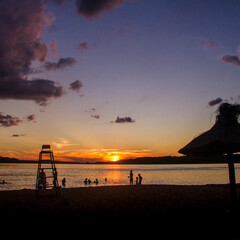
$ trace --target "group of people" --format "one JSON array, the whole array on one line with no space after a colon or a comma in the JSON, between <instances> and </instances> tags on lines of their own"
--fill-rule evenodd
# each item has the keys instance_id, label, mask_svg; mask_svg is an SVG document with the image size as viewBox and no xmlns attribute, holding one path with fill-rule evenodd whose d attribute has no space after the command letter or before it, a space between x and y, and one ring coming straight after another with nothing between
<instances>
[{"instance_id":1,"label":"group of people","mask_svg":"<svg viewBox=\"0 0 240 240\"><path fill-rule=\"evenodd\" d=\"M38 189L46 189L47 187L47 179L46 174L43 168L42 168L39 173L38 184ZM57 173L58 175L56 168L54 168L53 171L53 184L54 188L58 187L57 180Z\"/></svg>"},{"instance_id":2,"label":"group of people","mask_svg":"<svg viewBox=\"0 0 240 240\"><path fill-rule=\"evenodd\" d=\"M139 173L137 177L136 178L136 185L141 185L142 183L142 179L143 179L140 173ZM133 185L133 180L134 182L133 177L133 173L131 169L130 172L130 173L128 177L129 177L130 181L130 185Z\"/></svg>"},{"instance_id":3,"label":"group of people","mask_svg":"<svg viewBox=\"0 0 240 240\"><path fill-rule=\"evenodd\" d=\"M43 169L41 169L39 183L39 187L45 189L46 189L46 175ZM136 176L135 184L137 185L141 185L142 184L142 180L143 178L140 173ZM131 170L130 169L130 173L128 177L130 181L130 185L132 185L134 184L133 171ZM84 183L85 185L89 185L93 182L89 179L91 178L85 178ZM65 187L66 185L66 180L65 176L62 180L62 186ZM53 183L55 183L57 175L57 172L55 171ZM97 177L94 181L95 184L97 185L99 183ZM105 178L105 183L107 182L107 178Z\"/></svg>"},{"instance_id":4,"label":"group of people","mask_svg":"<svg viewBox=\"0 0 240 240\"><path fill-rule=\"evenodd\" d=\"M90 179L86 178L85 177L84 184L86 185L90 185L92 181ZM94 181L95 184L97 185L99 183L97 177ZM105 178L105 184L107 182L107 178Z\"/></svg>"}]
</instances>

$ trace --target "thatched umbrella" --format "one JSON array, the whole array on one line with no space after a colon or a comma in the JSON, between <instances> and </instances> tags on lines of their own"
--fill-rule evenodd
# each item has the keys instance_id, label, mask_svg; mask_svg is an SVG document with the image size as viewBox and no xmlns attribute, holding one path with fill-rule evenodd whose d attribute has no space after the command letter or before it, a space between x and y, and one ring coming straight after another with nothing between
<instances>
[{"instance_id":1,"label":"thatched umbrella","mask_svg":"<svg viewBox=\"0 0 240 240\"><path fill-rule=\"evenodd\" d=\"M235 176L234 163L232 158L232 154L236 152L240 152L240 125L238 122L238 118L240 114L240 105L236 104L222 103L219 107L217 113L216 122L213 127L209 130L203 133L194 139L184 147L178 151L180 153L191 156L207 156L223 154L228 154L228 163L230 184L231 198L234 202L236 199L236 189Z\"/></svg>"}]
</instances>

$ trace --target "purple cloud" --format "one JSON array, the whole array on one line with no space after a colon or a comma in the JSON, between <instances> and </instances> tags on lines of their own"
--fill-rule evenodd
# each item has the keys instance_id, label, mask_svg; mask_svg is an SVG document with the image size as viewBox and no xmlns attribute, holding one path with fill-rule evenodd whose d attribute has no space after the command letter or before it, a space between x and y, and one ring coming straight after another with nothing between
<instances>
[{"instance_id":1,"label":"purple cloud","mask_svg":"<svg viewBox=\"0 0 240 240\"><path fill-rule=\"evenodd\" d=\"M46 70L50 71L54 71L63 69L67 67L74 66L72 65L76 64L76 60L75 59L71 57L66 57L68 58L60 58L57 63L51 62L46 62L43 66Z\"/></svg>"},{"instance_id":2,"label":"purple cloud","mask_svg":"<svg viewBox=\"0 0 240 240\"><path fill-rule=\"evenodd\" d=\"M96 114L98 115L91 115L91 117L96 119L100 119L100 115Z\"/></svg>"},{"instance_id":3,"label":"purple cloud","mask_svg":"<svg viewBox=\"0 0 240 240\"><path fill-rule=\"evenodd\" d=\"M98 16L104 12L112 10L123 5L126 0L76 0L78 14L88 19L94 18Z\"/></svg>"},{"instance_id":4,"label":"purple cloud","mask_svg":"<svg viewBox=\"0 0 240 240\"><path fill-rule=\"evenodd\" d=\"M83 42L78 45L78 49L81 50L88 50L89 49L89 45L87 41L86 41L84 42Z\"/></svg>"},{"instance_id":5,"label":"purple cloud","mask_svg":"<svg viewBox=\"0 0 240 240\"><path fill-rule=\"evenodd\" d=\"M8 127L15 126L22 122L22 119L21 121L18 117L14 117L10 115L9 114L5 115L1 113L0 114L0 127Z\"/></svg>"},{"instance_id":6,"label":"purple cloud","mask_svg":"<svg viewBox=\"0 0 240 240\"><path fill-rule=\"evenodd\" d=\"M32 72L31 65L33 61L45 62L48 52L48 46L41 42L41 33L44 28L52 23L54 18L49 15L45 12L46 5L40 0L10 0L8 1L1 1L0 6L0 76L0 99L32 100L39 104L46 104L49 99L59 97L63 94L62 87L56 85L53 81L46 79L39 79L29 80L28 75Z\"/></svg>"},{"instance_id":7,"label":"purple cloud","mask_svg":"<svg viewBox=\"0 0 240 240\"><path fill-rule=\"evenodd\" d=\"M115 121L111 121L111 123L133 123L136 121L130 117L119 117L119 115Z\"/></svg>"},{"instance_id":8,"label":"purple cloud","mask_svg":"<svg viewBox=\"0 0 240 240\"><path fill-rule=\"evenodd\" d=\"M43 79L37 79L29 81L30 80L16 79L0 79L0 98L3 99L27 100L33 100L40 105L44 105L47 103L48 99L53 97L55 98L60 97L62 96L64 92L63 93L62 87L56 85L54 81Z\"/></svg>"},{"instance_id":9,"label":"purple cloud","mask_svg":"<svg viewBox=\"0 0 240 240\"><path fill-rule=\"evenodd\" d=\"M240 60L238 56L225 55L221 57L222 61L229 63L236 64L234 65L240 66Z\"/></svg>"},{"instance_id":10,"label":"purple cloud","mask_svg":"<svg viewBox=\"0 0 240 240\"><path fill-rule=\"evenodd\" d=\"M79 92L80 90L83 86L80 80L75 80L77 81L72 82L70 85L69 89L74 91Z\"/></svg>"},{"instance_id":11,"label":"purple cloud","mask_svg":"<svg viewBox=\"0 0 240 240\"><path fill-rule=\"evenodd\" d=\"M223 100L223 99L219 97L219 98L213 100L208 103L209 106L213 106L218 104L222 102Z\"/></svg>"},{"instance_id":12,"label":"purple cloud","mask_svg":"<svg viewBox=\"0 0 240 240\"><path fill-rule=\"evenodd\" d=\"M88 50L93 49L96 47L96 42L88 43L90 42L84 41L86 42L81 42L77 47L78 50L80 51L84 51Z\"/></svg>"},{"instance_id":13,"label":"purple cloud","mask_svg":"<svg viewBox=\"0 0 240 240\"><path fill-rule=\"evenodd\" d=\"M35 114L32 114L26 117L28 121L34 121L36 117L35 118Z\"/></svg>"}]
</instances>

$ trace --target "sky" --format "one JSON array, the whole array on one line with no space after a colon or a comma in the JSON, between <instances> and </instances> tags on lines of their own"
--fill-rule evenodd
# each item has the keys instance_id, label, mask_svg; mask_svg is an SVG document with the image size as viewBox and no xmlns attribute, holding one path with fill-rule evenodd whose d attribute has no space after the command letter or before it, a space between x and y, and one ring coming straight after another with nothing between
<instances>
[{"instance_id":1,"label":"sky","mask_svg":"<svg viewBox=\"0 0 240 240\"><path fill-rule=\"evenodd\" d=\"M29 160L37 160L42 144L50 144L57 160L85 162L104 161L142 157L178 156L178 150L199 134L211 128L215 122L216 110L221 102L239 103L240 95L240 0L78 0L2 0L0 7L0 156Z\"/></svg>"}]
</instances>

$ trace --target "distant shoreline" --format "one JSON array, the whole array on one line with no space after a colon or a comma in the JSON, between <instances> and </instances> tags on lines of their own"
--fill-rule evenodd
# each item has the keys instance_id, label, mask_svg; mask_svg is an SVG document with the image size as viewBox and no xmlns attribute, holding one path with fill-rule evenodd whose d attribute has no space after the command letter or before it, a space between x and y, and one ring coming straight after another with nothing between
<instances>
[{"instance_id":1,"label":"distant shoreline","mask_svg":"<svg viewBox=\"0 0 240 240\"><path fill-rule=\"evenodd\" d=\"M165 164L169 165L174 164L216 164L227 163L227 157L223 155L219 156L203 157L179 156L181 157L174 156L156 157L147 157L131 159L121 160L114 162L109 161L107 162L78 162L58 161L56 159L55 163L60 164L113 164L111 165L120 164ZM39 162L36 160L20 160L15 158L3 157L0 156L0 163L13 163L36 164ZM236 154L232 156L235 163L240 163L240 154Z\"/></svg>"}]
</instances>

